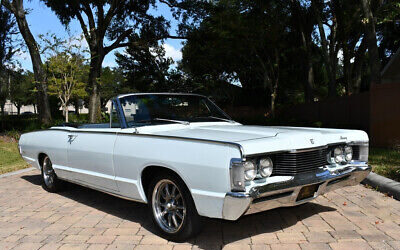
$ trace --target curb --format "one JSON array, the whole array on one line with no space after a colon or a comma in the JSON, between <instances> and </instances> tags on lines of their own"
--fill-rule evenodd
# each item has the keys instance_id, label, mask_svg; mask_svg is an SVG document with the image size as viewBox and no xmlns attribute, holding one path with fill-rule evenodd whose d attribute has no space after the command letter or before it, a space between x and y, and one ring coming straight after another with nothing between
<instances>
[{"instance_id":1,"label":"curb","mask_svg":"<svg viewBox=\"0 0 400 250\"><path fill-rule=\"evenodd\" d=\"M31 171L37 168L31 167L28 168L19 170L3 174L0 175L0 178L3 178L19 174Z\"/></svg>"},{"instance_id":2,"label":"curb","mask_svg":"<svg viewBox=\"0 0 400 250\"><path fill-rule=\"evenodd\" d=\"M385 193L397 200L400 200L400 183L390 179L371 172L362 182L362 184L366 184L373 187L378 189L378 191Z\"/></svg>"}]
</instances>

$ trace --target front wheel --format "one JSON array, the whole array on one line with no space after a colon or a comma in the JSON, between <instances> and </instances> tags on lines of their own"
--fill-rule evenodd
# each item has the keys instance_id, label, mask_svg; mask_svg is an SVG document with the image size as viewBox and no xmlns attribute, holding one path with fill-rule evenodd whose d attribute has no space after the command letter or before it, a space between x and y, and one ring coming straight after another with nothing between
<instances>
[{"instance_id":1,"label":"front wheel","mask_svg":"<svg viewBox=\"0 0 400 250\"><path fill-rule=\"evenodd\" d=\"M63 186L64 183L59 179L58 178L52 166L52 162L48 156L46 156L43 160L41 172L42 172L42 177L45 189L50 192L57 192L61 190Z\"/></svg>"},{"instance_id":2,"label":"front wheel","mask_svg":"<svg viewBox=\"0 0 400 250\"><path fill-rule=\"evenodd\" d=\"M201 219L197 212L192 198L188 189L180 179L174 175L168 173L164 173L153 179L148 192L148 199L150 208L152 212L152 218L161 234L169 240L176 241L182 241L194 235L200 231L201 227Z\"/></svg>"}]
</instances>

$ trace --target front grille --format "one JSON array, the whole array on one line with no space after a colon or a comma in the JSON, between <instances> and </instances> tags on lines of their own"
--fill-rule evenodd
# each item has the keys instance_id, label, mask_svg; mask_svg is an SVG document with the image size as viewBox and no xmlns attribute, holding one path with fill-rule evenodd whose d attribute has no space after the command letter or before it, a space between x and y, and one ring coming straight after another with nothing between
<instances>
[{"instance_id":1,"label":"front grille","mask_svg":"<svg viewBox=\"0 0 400 250\"><path fill-rule=\"evenodd\" d=\"M287 153L282 153L275 155L273 173L272 171L272 176L289 176L316 171L318 168L327 164L327 150L326 148L320 149L309 151L295 153L285 152Z\"/></svg>"}]
</instances>

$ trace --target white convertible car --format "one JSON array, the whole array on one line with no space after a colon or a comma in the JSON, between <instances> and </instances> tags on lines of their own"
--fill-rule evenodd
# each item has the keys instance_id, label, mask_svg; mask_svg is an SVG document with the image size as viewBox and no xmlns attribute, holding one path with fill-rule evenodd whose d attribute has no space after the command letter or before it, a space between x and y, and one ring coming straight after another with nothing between
<instances>
[{"instance_id":1,"label":"white convertible car","mask_svg":"<svg viewBox=\"0 0 400 250\"><path fill-rule=\"evenodd\" d=\"M282 127L246 126L234 121L206 97L192 94L131 94L121 95L113 99L109 123L76 126L68 124L46 130L23 134L19 142L19 149L23 158L41 171L45 188L51 192L59 191L65 180L124 198L148 204L154 221L161 234L171 240L180 241L197 233L201 227L201 216L231 220L237 220L242 215L285 206L295 206L309 201L320 195L335 189L360 183L369 173L371 169L368 165L368 137L365 132L354 130Z\"/></svg>"}]
</instances>

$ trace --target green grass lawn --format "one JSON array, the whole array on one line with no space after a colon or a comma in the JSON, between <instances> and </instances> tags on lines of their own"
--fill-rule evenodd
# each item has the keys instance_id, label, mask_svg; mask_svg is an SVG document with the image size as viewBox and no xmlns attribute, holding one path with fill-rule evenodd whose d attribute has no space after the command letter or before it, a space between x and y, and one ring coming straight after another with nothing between
<instances>
[{"instance_id":1,"label":"green grass lawn","mask_svg":"<svg viewBox=\"0 0 400 250\"><path fill-rule=\"evenodd\" d=\"M400 149L392 149L374 148L370 148L369 157L369 163L373 168L373 172L391 179L398 181L400 181Z\"/></svg>"},{"instance_id":2,"label":"green grass lawn","mask_svg":"<svg viewBox=\"0 0 400 250\"><path fill-rule=\"evenodd\" d=\"M0 174L1 174L21 169L25 168L29 166L21 157L18 151L18 145L16 141L8 137L6 137L2 136L1 138L0 136Z\"/></svg>"}]
</instances>

